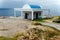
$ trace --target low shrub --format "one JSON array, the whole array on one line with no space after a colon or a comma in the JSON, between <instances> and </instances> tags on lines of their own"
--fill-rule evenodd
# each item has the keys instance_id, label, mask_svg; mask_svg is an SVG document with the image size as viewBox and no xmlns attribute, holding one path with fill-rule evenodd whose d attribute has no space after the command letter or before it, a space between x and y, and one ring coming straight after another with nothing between
<instances>
[{"instance_id":1,"label":"low shrub","mask_svg":"<svg viewBox=\"0 0 60 40\"><path fill-rule=\"evenodd\" d=\"M47 17L45 18L42 19L44 20L48 20L53 18Z\"/></svg>"},{"instance_id":2,"label":"low shrub","mask_svg":"<svg viewBox=\"0 0 60 40\"><path fill-rule=\"evenodd\" d=\"M60 23L60 20L55 20L52 22Z\"/></svg>"},{"instance_id":3,"label":"low shrub","mask_svg":"<svg viewBox=\"0 0 60 40\"><path fill-rule=\"evenodd\" d=\"M35 21L36 22L32 22L33 25L43 25L39 22Z\"/></svg>"},{"instance_id":4,"label":"low shrub","mask_svg":"<svg viewBox=\"0 0 60 40\"><path fill-rule=\"evenodd\" d=\"M60 17L58 16L53 18L53 22L60 23Z\"/></svg>"},{"instance_id":5,"label":"low shrub","mask_svg":"<svg viewBox=\"0 0 60 40\"><path fill-rule=\"evenodd\" d=\"M44 39L45 40L49 40L49 39L54 37L55 36L59 36L60 34L55 33L54 31L48 30L42 30L38 28L32 28L26 31L27 32L23 34L26 34L21 36L17 38L19 39L17 40L40 40Z\"/></svg>"},{"instance_id":6,"label":"low shrub","mask_svg":"<svg viewBox=\"0 0 60 40\"><path fill-rule=\"evenodd\" d=\"M0 40L16 40L16 38L12 38L0 36Z\"/></svg>"}]
</instances>

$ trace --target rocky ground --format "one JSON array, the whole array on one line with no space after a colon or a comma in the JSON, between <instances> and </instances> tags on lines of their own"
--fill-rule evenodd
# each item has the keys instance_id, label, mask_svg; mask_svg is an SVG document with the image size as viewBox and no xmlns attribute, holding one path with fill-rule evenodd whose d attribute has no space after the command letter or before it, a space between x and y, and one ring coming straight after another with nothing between
<instances>
[{"instance_id":1,"label":"rocky ground","mask_svg":"<svg viewBox=\"0 0 60 40\"><path fill-rule=\"evenodd\" d=\"M39 23L35 22L35 23L32 21L28 20L14 19L0 19L0 36L9 37L13 37L17 39L15 40L60 40L60 31L53 29L55 28L47 27L46 25L42 25Z\"/></svg>"},{"instance_id":2,"label":"rocky ground","mask_svg":"<svg viewBox=\"0 0 60 40\"><path fill-rule=\"evenodd\" d=\"M43 30L37 27L35 28L31 28L27 30L22 34L20 36L16 36L17 38L17 40L60 40L60 34L53 32L55 31L47 30Z\"/></svg>"}]
</instances>

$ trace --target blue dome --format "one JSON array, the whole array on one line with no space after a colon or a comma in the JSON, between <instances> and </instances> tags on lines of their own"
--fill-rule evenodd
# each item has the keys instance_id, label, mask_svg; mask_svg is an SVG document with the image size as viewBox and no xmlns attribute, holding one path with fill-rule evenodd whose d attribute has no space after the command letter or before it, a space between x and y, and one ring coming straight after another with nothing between
<instances>
[{"instance_id":1,"label":"blue dome","mask_svg":"<svg viewBox=\"0 0 60 40\"><path fill-rule=\"evenodd\" d=\"M30 5L31 8L42 8L38 5Z\"/></svg>"}]
</instances>

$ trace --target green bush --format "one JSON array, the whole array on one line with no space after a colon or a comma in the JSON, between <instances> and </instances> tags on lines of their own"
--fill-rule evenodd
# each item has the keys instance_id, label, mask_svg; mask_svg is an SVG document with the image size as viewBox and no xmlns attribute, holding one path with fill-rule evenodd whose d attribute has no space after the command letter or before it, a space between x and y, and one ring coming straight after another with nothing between
<instances>
[{"instance_id":1,"label":"green bush","mask_svg":"<svg viewBox=\"0 0 60 40\"><path fill-rule=\"evenodd\" d=\"M0 40L16 40L16 38L12 38L0 36Z\"/></svg>"},{"instance_id":2,"label":"green bush","mask_svg":"<svg viewBox=\"0 0 60 40\"><path fill-rule=\"evenodd\" d=\"M35 21L36 22L32 22L33 25L43 25L39 22Z\"/></svg>"},{"instance_id":3,"label":"green bush","mask_svg":"<svg viewBox=\"0 0 60 40\"><path fill-rule=\"evenodd\" d=\"M53 22L60 23L60 17L58 16L53 18Z\"/></svg>"}]
</instances>

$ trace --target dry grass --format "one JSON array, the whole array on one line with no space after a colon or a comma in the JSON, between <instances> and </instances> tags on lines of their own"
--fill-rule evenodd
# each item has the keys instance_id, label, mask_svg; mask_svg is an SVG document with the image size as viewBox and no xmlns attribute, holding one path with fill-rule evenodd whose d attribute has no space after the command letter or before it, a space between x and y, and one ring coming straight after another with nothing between
<instances>
[{"instance_id":1,"label":"dry grass","mask_svg":"<svg viewBox=\"0 0 60 40\"><path fill-rule=\"evenodd\" d=\"M31 25L31 21L16 20L6 19L2 20L1 18L0 23L1 24L3 25L0 25L1 29L4 28L7 28L11 30L12 31L8 31L7 34L5 32L6 36L8 33L10 37L11 34L15 34L13 36L15 37L11 38L6 37L8 38L4 37L0 37L1 40L23 40L21 39L26 40L44 40L42 39L49 40L54 40L55 38L55 37L59 40L60 36L60 31L54 28L44 25L43 26L40 22L36 21L38 22L33 22ZM20 31L22 30L21 29L25 31L21 32ZM6 29L2 29L4 30ZM7 26L7 24L8 24L8 25ZM2 26L2 27L1 28L1 26ZM28 28L27 29L27 27L28 27ZM14 33L14 31L15 31L15 32Z\"/></svg>"},{"instance_id":2,"label":"dry grass","mask_svg":"<svg viewBox=\"0 0 60 40\"><path fill-rule=\"evenodd\" d=\"M59 35L60 31L59 33L56 33L56 31L47 30L43 30L37 27L35 28L31 28L27 30L22 34L20 36L16 36L17 38L17 40L42 40L42 39L46 40L50 40L51 38L58 37L60 34ZM53 30L54 30L54 29L53 28Z\"/></svg>"}]
</instances>

